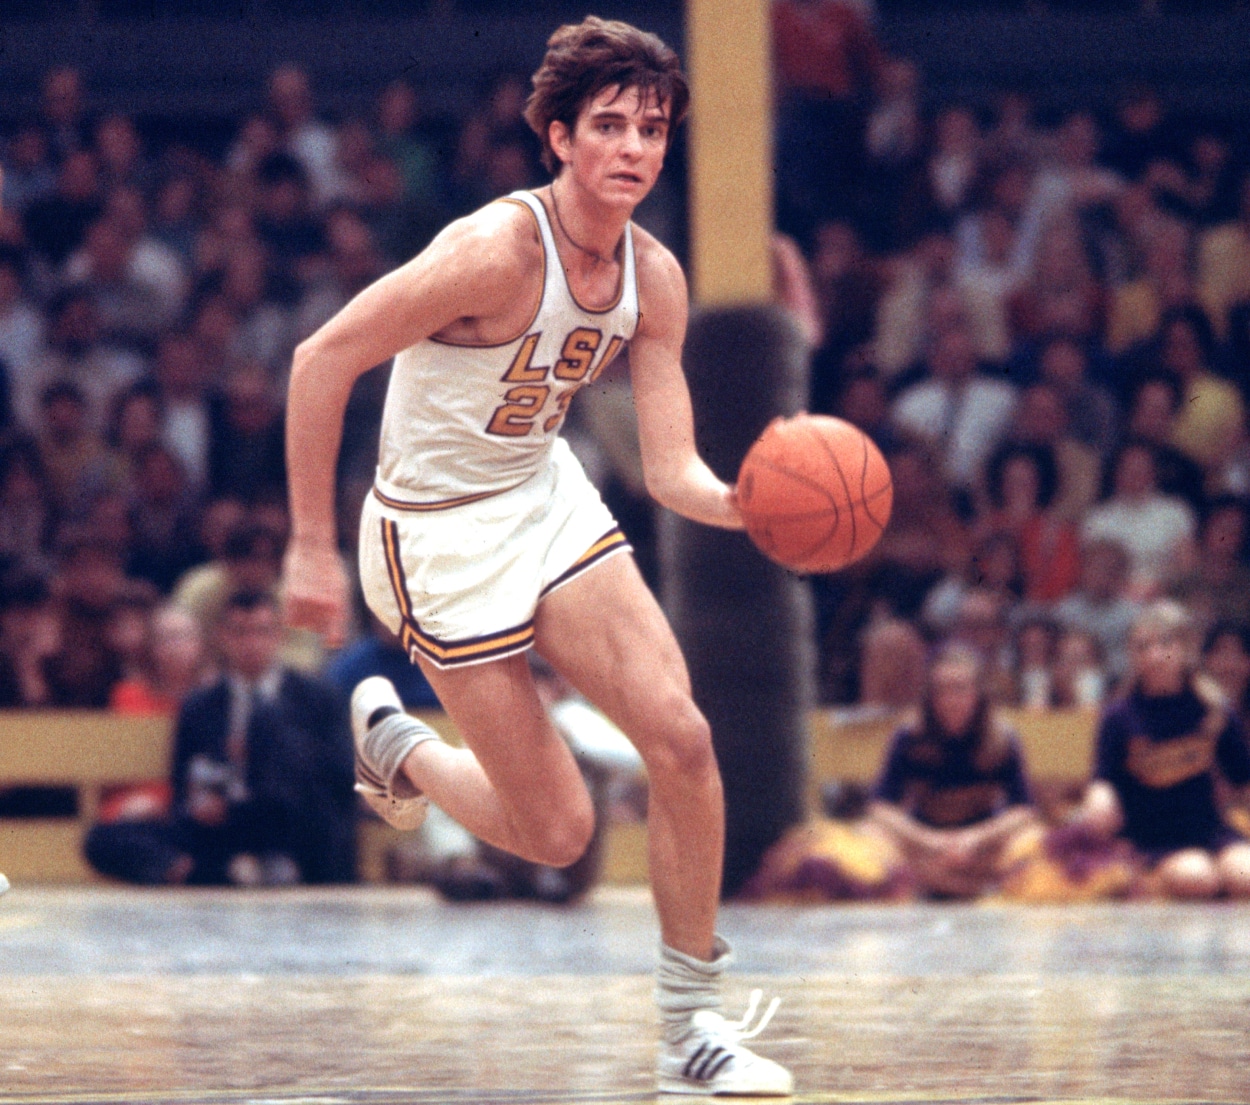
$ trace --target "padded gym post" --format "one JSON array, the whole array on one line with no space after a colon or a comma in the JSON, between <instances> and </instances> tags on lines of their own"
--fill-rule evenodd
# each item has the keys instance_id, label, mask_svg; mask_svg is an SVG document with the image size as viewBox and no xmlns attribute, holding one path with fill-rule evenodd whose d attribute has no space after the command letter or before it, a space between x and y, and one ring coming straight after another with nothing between
<instances>
[{"instance_id":1,"label":"padded gym post","mask_svg":"<svg viewBox=\"0 0 1250 1105\"><path fill-rule=\"evenodd\" d=\"M814 645L811 594L806 582L767 560L742 533L704 526L665 512L660 522L661 599L689 664L695 699L711 724L725 788L727 825L723 894L733 896L753 874L765 850L804 815L807 714L814 701ZM772 306L706 308L691 317L685 354L699 452L717 475L731 483L750 444L775 416L792 414L805 407L809 358L794 324L785 313Z\"/></svg>"}]
</instances>

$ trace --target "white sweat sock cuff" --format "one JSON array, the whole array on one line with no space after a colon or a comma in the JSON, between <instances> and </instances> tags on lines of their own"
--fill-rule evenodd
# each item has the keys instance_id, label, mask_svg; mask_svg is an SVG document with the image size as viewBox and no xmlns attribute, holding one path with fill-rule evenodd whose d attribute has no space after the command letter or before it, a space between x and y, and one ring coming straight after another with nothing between
<instances>
[{"instance_id":1,"label":"white sweat sock cuff","mask_svg":"<svg viewBox=\"0 0 1250 1105\"><path fill-rule=\"evenodd\" d=\"M700 1009L720 1010L720 979L732 959L732 950L725 939L717 935L714 942L712 961L705 961L678 951L666 945L661 944L655 991L656 1000L661 1016L663 1033L666 1043L679 1044L689 1031L691 1016Z\"/></svg>"}]
</instances>

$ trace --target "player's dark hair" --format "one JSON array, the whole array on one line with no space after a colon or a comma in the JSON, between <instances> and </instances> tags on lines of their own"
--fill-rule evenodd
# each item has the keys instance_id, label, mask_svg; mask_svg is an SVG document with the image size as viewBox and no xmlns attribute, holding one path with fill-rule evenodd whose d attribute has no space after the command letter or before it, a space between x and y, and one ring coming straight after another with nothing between
<instances>
[{"instance_id":1,"label":"player's dark hair","mask_svg":"<svg viewBox=\"0 0 1250 1105\"><path fill-rule=\"evenodd\" d=\"M636 89L647 95L654 93L669 113L669 141L687 111L690 93L677 54L658 37L624 22L589 16L580 23L563 25L552 34L544 60L533 76L533 90L526 104L525 118L542 143L541 163L553 174L558 173L561 164L549 142L550 123L560 120L571 132L584 105L607 88Z\"/></svg>"}]
</instances>

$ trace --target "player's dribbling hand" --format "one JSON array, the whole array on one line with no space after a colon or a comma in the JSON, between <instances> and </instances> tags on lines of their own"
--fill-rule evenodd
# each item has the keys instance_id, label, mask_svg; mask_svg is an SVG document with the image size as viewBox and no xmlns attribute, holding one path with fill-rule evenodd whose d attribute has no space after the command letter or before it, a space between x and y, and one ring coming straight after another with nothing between
<instances>
[{"instance_id":1,"label":"player's dribbling hand","mask_svg":"<svg viewBox=\"0 0 1250 1105\"><path fill-rule=\"evenodd\" d=\"M310 630L322 636L327 647L338 648L345 644L347 632L349 588L347 574L337 550L334 546L303 542L293 538L284 557L283 578L283 605L286 624L291 627Z\"/></svg>"},{"instance_id":2,"label":"player's dribbling hand","mask_svg":"<svg viewBox=\"0 0 1250 1105\"><path fill-rule=\"evenodd\" d=\"M737 483L727 485L726 504L728 508L730 517L730 528L741 530L745 529L745 522L742 516L739 501Z\"/></svg>"}]
</instances>

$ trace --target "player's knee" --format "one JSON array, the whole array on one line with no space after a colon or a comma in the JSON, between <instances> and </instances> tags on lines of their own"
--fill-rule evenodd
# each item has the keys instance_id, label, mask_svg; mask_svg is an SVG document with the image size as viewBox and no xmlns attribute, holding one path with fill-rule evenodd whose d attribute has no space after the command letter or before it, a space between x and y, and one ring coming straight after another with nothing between
<instances>
[{"instance_id":1,"label":"player's knee","mask_svg":"<svg viewBox=\"0 0 1250 1105\"><path fill-rule=\"evenodd\" d=\"M526 858L553 867L566 867L578 861L586 851L594 834L595 820L593 806L588 798L583 802L575 802L533 827L530 831Z\"/></svg>"},{"instance_id":2,"label":"player's knee","mask_svg":"<svg viewBox=\"0 0 1250 1105\"><path fill-rule=\"evenodd\" d=\"M587 818L564 822L552 828L546 835L543 845L543 857L541 861L549 866L560 868L569 866L577 862L586 852L594 832L594 819L592 815Z\"/></svg>"},{"instance_id":3,"label":"player's knee","mask_svg":"<svg viewBox=\"0 0 1250 1105\"><path fill-rule=\"evenodd\" d=\"M716 763L710 726L693 702L686 701L674 704L665 714L665 724L661 738L655 742L648 754L644 754L651 777L698 779L716 774Z\"/></svg>"},{"instance_id":4,"label":"player's knee","mask_svg":"<svg viewBox=\"0 0 1250 1105\"><path fill-rule=\"evenodd\" d=\"M1165 891L1171 897L1189 900L1204 900L1214 897L1220 889L1220 876L1212 857L1196 849L1190 849L1178 853L1166 859L1159 870Z\"/></svg>"}]
</instances>

